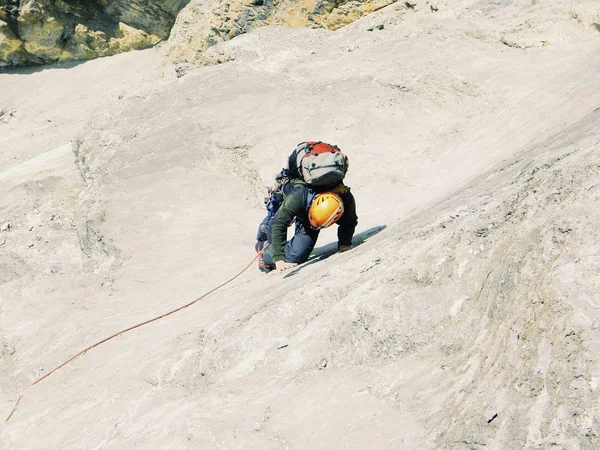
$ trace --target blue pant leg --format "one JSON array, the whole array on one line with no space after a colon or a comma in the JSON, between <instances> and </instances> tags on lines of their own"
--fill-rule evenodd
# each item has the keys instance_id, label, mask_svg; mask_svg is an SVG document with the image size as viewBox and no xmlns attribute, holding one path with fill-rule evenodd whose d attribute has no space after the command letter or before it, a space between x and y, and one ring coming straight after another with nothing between
<instances>
[{"instance_id":1,"label":"blue pant leg","mask_svg":"<svg viewBox=\"0 0 600 450\"><path fill-rule=\"evenodd\" d=\"M256 236L257 241L267 241L269 237L268 233L272 216L271 215L267 215L262 221L259 226L257 232L257 238Z\"/></svg>"},{"instance_id":2,"label":"blue pant leg","mask_svg":"<svg viewBox=\"0 0 600 450\"><path fill-rule=\"evenodd\" d=\"M286 243L285 252L285 261L299 264L307 261L316 244L319 233L319 231L308 228L301 222L297 221L295 227L295 232L293 238Z\"/></svg>"},{"instance_id":3,"label":"blue pant leg","mask_svg":"<svg viewBox=\"0 0 600 450\"><path fill-rule=\"evenodd\" d=\"M319 235L319 231L311 229L299 221L296 220L294 236L286 243L284 257L285 261L299 264L307 261L316 244ZM264 263L271 265L275 265L268 247L263 254ZM272 223L268 223L268 236L270 242L273 221L269 221Z\"/></svg>"}]
</instances>

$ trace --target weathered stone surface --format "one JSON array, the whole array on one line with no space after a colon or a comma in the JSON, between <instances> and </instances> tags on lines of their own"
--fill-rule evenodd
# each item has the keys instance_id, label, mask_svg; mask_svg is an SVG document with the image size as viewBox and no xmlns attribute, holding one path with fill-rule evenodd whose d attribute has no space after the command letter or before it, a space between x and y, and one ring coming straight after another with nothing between
<instances>
[{"instance_id":1,"label":"weathered stone surface","mask_svg":"<svg viewBox=\"0 0 600 450\"><path fill-rule=\"evenodd\" d=\"M27 57L25 50L24 50L22 41L17 37L5 21L0 21L0 61L4 62L7 65L17 65L26 61Z\"/></svg>"},{"instance_id":2,"label":"weathered stone surface","mask_svg":"<svg viewBox=\"0 0 600 450\"><path fill-rule=\"evenodd\" d=\"M533 0L529 3L515 2L507 4L499 4L478 0L411 0L400 2L396 0L282 0L270 2L261 0L232 1L228 0L193 0L182 12L173 28L168 42L162 47L167 64L214 64L215 59L204 52L219 42L229 40L252 29L264 26L281 26L295 28L321 28L337 30L371 13L395 3L397 8L402 9L418 24L432 15L438 19L459 19L475 9L487 16L501 9L508 19L504 24L491 24L488 33L494 39L512 47L523 49L581 41L600 31L600 4L594 0L575 0L558 7L554 4Z\"/></svg>"},{"instance_id":3,"label":"weathered stone surface","mask_svg":"<svg viewBox=\"0 0 600 450\"><path fill-rule=\"evenodd\" d=\"M237 2L226 0L193 0L181 13L172 30L171 36L162 48L166 63L178 65L191 63L209 65L231 60L220 48L218 56L206 50L220 42L227 41L252 29L264 26L304 27L337 30L369 14L392 4L398 0L356 0L350 1L316 0L264 2L260 0ZM512 19L501 25L489 23L490 27L486 32L489 38L517 48L529 48L585 40L587 35L597 33L600 21L600 5L590 0L578 0L561 8L545 4L540 4L535 0L526 5L521 4L497 5L483 1L447 0L412 0L398 3L395 8L405 10L409 20L419 24L429 16L439 19L458 19L476 8L482 14L493 14L495 10L502 9L504 14Z\"/></svg>"},{"instance_id":4,"label":"weathered stone surface","mask_svg":"<svg viewBox=\"0 0 600 450\"><path fill-rule=\"evenodd\" d=\"M168 37L178 12L187 4L189 0L167 0L150 2L143 0L126 1L119 0L71 1L30 0L25 2L13 1L0 2L0 67L7 67L93 58L151 46Z\"/></svg>"},{"instance_id":5,"label":"weathered stone surface","mask_svg":"<svg viewBox=\"0 0 600 450\"><path fill-rule=\"evenodd\" d=\"M211 64L205 57L205 50L218 43L229 40L254 28L271 25L295 28L321 28L337 30L369 14L397 2L393 0L194 0L164 0L155 2L115 0L72 1L29 0L25 1L9 0L0 3L0 67L92 58L150 46L169 38L162 48L166 64ZM496 29L497 39L512 47L521 48L537 47L581 39L600 30L600 6L595 0L576 0L559 8L534 0L526 4L519 3L501 6L514 12L515 19ZM417 17L434 14L439 17L460 18L464 11L474 8L486 13L498 7L484 1L460 0L409 0L398 4ZM527 15L535 18L523 20Z\"/></svg>"},{"instance_id":6,"label":"weathered stone surface","mask_svg":"<svg viewBox=\"0 0 600 450\"><path fill-rule=\"evenodd\" d=\"M0 283L0 384L0 421L22 400L11 420L0 428L1 450L106 448L397 449L600 449L600 182L600 58L600 32L587 42L527 49L508 48L498 40L513 30L516 39L547 19L545 11L515 15L527 1L482 0L477 10L418 10L400 2L336 31L264 27L210 47L206 53L234 62L195 70L176 80L154 80L156 49L119 55L70 68L0 76ZM355 249L337 256L336 226L322 232L312 260L285 274L261 274L253 260L256 228L264 215L264 190L298 141L318 138L341 145L351 160L348 182L356 196L359 216ZM87 347L125 328L133 331L83 354L31 389L31 383ZM201 297L205 299L190 308L135 330L131 327ZM213 295L202 295L246 266L250 269ZM559 11L565 0L542 0ZM567 15L566 24L579 29L578 22Z\"/></svg>"},{"instance_id":7,"label":"weathered stone surface","mask_svg":"<svg viewBox=\"0 0 600 450\"><path fill-rule=\"evenodd\" d=\"M522 8L528 15L519 15L519 8L513 7L513 18L507 21L500 30L500 41L510 47L523 49L547 46L553 46L573 42L580 42L589 37L597 37L598 33L594 28L593 23L600 18L600 5L597 1L581 0L563 4L559 7L534 0L527 8Z\"/></svg>"},{"instance_id":8,"label":"weathered stone surface","mask_svg":"<svg viewBox=\"0 0 600 450\"><path fill-rule=\"evenodd\" d=\"M273 1L253 0L236 1L226 0L193 0L181 12L173 28L169 41L162 47L167 63L206 63L204 55L206 49L220 42L229 40L254 28L271 25L295 28L322 28L336 30L374 11L396 2L398 0L356 0L346 1L324 0L304 0L300 1L286 0Z\"/></svg>"}]
</instances>

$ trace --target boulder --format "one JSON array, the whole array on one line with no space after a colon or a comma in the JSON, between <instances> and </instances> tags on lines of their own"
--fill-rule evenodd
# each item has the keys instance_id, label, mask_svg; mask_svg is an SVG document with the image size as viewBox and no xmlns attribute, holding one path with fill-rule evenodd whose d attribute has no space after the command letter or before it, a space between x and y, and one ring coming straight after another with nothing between
<instances>
[{"instance_id":1,"label":"boulder","mask_svg":"<svg viewBox=\"0 0 600 450\"><path fill-rule=\"evenodd\" d=\"M29 0L21 2L8 1L5 6L0 6L0 67L9 67L88 59L103 56L107 56L129 50L147 48L167 38L179 11L187 4L189 0L163 0L151 2L140 0L127 1L118 0L71 1Z\"/></svg>"},{"instance_id":2,"label":"boulder","mask_svg":"<svg viewBox=\"0 0 600 450\"><path fill-rule=\"evenodd\" d=\"M28 60L28 56L23 47L23 43L9 26L7 22L0 20L0 67L8 65L20 65L24 63Z\"/></svg>"},{"instance_id":3,"label":"boulder","mask_svg":"<svg viewBox=\"0 0 600 450\"><path fill-rule=\"evenodd\" d=\"M193 0L182 10L171 32L170 38L161 48L167 64L184 64L189 63L206 64L205 51L219 42L227 41L254 28L265 26L281 26L295 28L321 28L336 30L372 12L396 2L398 0L356 0L344 1L322 0L302 0L298 1L286 0L271 2L260 0L246 0L239 2L228 0Z\"/></svg>"}]
</instances>

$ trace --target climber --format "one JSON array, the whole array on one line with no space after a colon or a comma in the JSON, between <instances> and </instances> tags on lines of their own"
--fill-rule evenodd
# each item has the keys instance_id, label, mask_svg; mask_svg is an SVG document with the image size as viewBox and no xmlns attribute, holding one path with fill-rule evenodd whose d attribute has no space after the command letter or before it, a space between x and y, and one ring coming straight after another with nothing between
<instances>
[{"instance_id":1,"label":"climber","mask_svg":"<svg viewBox=\"0 0 600 450\"><path fill-rule=\"evenodd\" d=\"M306 142L300 144L289 159L287 168L282 170L276 178L276 182L265 201L268 213L259 226L255 248L256 252L265 251L259 258L259 269L265 273L276 269L281 272L307 261L317 241L320 230L337 222L338 251L343 252L352 249L352 239L358 221L355 209L355 200L349 188L342 183L348 167L348 159L334 146L320 142ZM295 227L294 236L287 242L287 228L293 223ZM335 167L339 173L332 175L330 167ZM301 167L306 164L310 169Z\"/></svg>"}]
</instances>

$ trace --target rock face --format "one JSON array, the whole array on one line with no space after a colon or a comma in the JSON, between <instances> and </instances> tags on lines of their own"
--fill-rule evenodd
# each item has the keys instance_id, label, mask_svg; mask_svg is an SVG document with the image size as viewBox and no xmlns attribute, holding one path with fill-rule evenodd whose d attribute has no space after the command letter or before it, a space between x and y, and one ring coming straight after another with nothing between
<instances>
[{"instance_id":1,"label":"rock face","mask_svg":"<svg viewBox=\"0 0 600 450\"><path fill-rule=\"evenodd\" d=\"M397 0L164 0L155 2L115 0L73 1L27 0L5 0L0 3L0 67L40 64L71 60L88 59L152 46L169 38L162 49L166 64L215 64L214 58L206 58L205 51L219 42L227 41L252 29L264 26L281 26L293 28L321 28L337 30L365 16L397 2ZM530 4L510 4L514 20L493 27L498 40L510 47L525 48L546 46L574 39L584 39L586 35L600 32L600 8L595 0L576 0L560 7L532 0ZM459 19L475 7L484 13L494 7L483 0L410 0L397 3L414 20L422 22L428 16Z\"/></svg>"},{"instance_id":2,"label":"rock face","mask_svg":"<svg viewBox=\"0 0 600 450\"><path fill-rule=\"evenodd\" d=\"M247 0L236 2L228 0L166 0L154 2L139 0L130 2L122 0L68 1L31 0L27 1L10 0L0 3L0 67L41 64L98 57L151 46L167 38L180 10L189 3L177 20L174 37L165 47L166 62L203 62L203 53L208 47L246 32L252 28L268 25L276 25L296 28L300 27L338 29L369 13L396 2L398 0L363 0L353 1L313 0L293 1Z\"/></svg>"},{"instance_id":3,"label":"rock face","mask_svg":"<svg viewBox=\"0 0 600 450\"><path fill-rule=\"evenodd\" d=\"M231 39L252 29L263 26L281 26L293 28L323 28L335 30L347 25L368 14L396 2L398 0L357 0L353 1L317 0L303 0L299 1L285 0L276 1L254 0L246 0L239 2L228 0L192 0L180 14L173 29L171 37L163 48L167 63L207 63L204 59L204 51L217 43Z\"/></svg>"},{"instance_id":4,"label":"rock face","mask_svg":"<svg viewBox=\"0 0 600 450\"><path fill-rule=\"evenodd\" d=\"M398 18L407 15L403 20L421 23L427 20L463 19L476 10L487 16L497 6L484 0L412 0L401 2L394 0L303 0L299 1L285 0L276 1L250 0L235 2L228 0L192 0L183 10L175 23L169 40L163 47L166 63L182 64L189 63L209 65L225 61L218 60L205 53L207 49L220 42L229 40L254 28L265 26L281 26L293 28L321 28L337 30L363 17L393 4ZM504 23L490 21L487 33L494 35L494 39L511 47L522 48L538 47L583 40L600 32L600 5L594 0L576 0L560 6L533 0L529 3L515 2L503 8L508 20ZM383 29L383 24L378 24L370 31Z\"/></svg>"},{"instance_id":5,"label":"rock face","mask_svg":"<svg viewBox=\"0 0 600 450\"><path fill-rule=\"evenodd\" d=\"M7 67L42 64L71 60L87 59L115 54L126 51L145 48L154 45L167 37L178 13L189 1L185 0L165 0L150 2L142 0L126 1L120 0L69 1L31 0L25 1L10 0L0 2L0 67Z\"/></svg>"},{"instance_id":6,"label":"rock face","mask_svg":"<svg viewBox=\"0 0 600 450\"><path fill-rule=\"evenodd\" d=\"M159 48L123 54L71 67L0 76L0 420L17 411L0 429L1 450L73 448L281 449L596 449L600 448L600 209L600 32L579 23L568 11L584 3L548 0L524 9L524 2L473 1L473 9L429 8L398 2L338 30L264 27L209 47L215 65L193 69L178 79L160 78ZM322 232L311 260L285 274L259 272L254 261L256 228L264 214L264 188L281 168L292 147L305 138L337 143L350 157L348 180L357 201L359 224L352 251L337 255L336 226ZM226 280L232 281L191 308L136 329L128 328L198 298ZM90 345L127 328L132 331L89 351L33 387L31 383ZM527 34L546 43L528 48Z\"/></svg>"}]
</instances>

